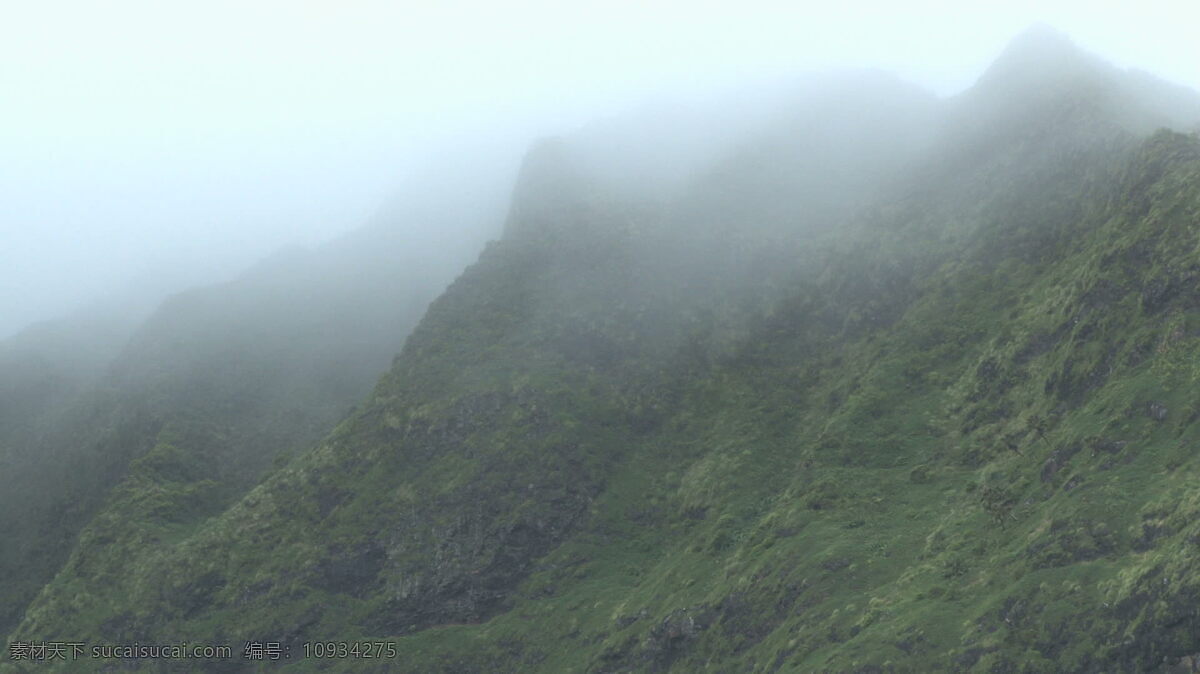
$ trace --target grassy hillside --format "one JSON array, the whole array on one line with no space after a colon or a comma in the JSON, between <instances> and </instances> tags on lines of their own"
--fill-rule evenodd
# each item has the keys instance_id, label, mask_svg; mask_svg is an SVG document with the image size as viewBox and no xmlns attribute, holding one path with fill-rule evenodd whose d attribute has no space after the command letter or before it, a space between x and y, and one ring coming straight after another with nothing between
<instances>
[{"instance_id":1,"label":"grassy hillside","mask_svg":"<svg viewBox=\"0 0 1200 674\"><path fill-rule=\"evenodd\" d=\"M406 671L772 670L939 669L1144 669L1200 650L1187 598L1194 591L1189 444L1197 429L1188 393L1195 377L1194 257L1200 210L1200 142L1162 132L1113 164L1112 174L1079 173L1077 218L1037 232L1020 220L977 225L965 240L939 251L891 250L854 258L831 257L811 286L800 284L733 349L705 358L705 347L679 348L673 361L645 346L664 343L669 316L639 323L637 303L595 289L629 258L620 239L522 238L498 243L436 303L370 400L319 448L298 458L233 507L173 546L102 550L102 558L125 560L120 576L89 567L87 541L105 535L105 521L94 522L65 572L43 593L17 634L112 641L183 636L235 643L255 635L299 645L304 639L394 638ZM633 267L625 275L643 293L663 285Z\"/></svg>"},{"instance_id":2,"label":"grassy hillside","mask_svg":"<svg viewBox=\"0 0 1200 674\"><path fill-rule=\"evenodd\" d=\"M563 143L543 143L527 160L506 232L429 309L373 392L320 443L281 462L246 494L231 493L210 467L231 461L227 435L181 416L162 426L79 536L68 560L27 609L11 640L230 644L234 658L205 664L209 670L253 671L261 664L243 658L246 641L279 642L295 671L463 672L1184 671L1200 658L1197 459L1200 411L1192 393L1200 376L1200 137L1164 131L1138 136L1151 114L1095 83L1001 109L1015 74L1006 65L978 89L927 117L929 141L907 148L903 169L867 182L856 172L854 205L760 208L761 186L830 179L766 146L730 158L728 171L770 174L727 184L711 220L696 220L697 204L712 203L721 167L672 204L627 203L593 189ZM394 643L395 658L305 658L305 643L355 640ZM190 671L195 663L125 661L121 668Z\"/></svg>"},{"instance_id":3,"label":"grassy hillside","mask_svg":"<svg viewBox=\"0 0 1200 674\"><path fill-rule=\"evenodd\" d=\"M41 588L62 568L77 545L111 546L113 572L119 571L127 549L151 549L159 537L178 537L199 521L220 511L255 484L274 463L322 438L368 391L447 278L437 253L427 253L387 232L367 230L311 251L292 251L263 262L232 282L178 294L136 321L96 310L77 319L36 328L0 347L0 585L0 631L9 632ZM98 539L77 537L96 518L120 529ZM124 529L126 523L144 521L148 530Z\"/></svg>"}]
</instances>

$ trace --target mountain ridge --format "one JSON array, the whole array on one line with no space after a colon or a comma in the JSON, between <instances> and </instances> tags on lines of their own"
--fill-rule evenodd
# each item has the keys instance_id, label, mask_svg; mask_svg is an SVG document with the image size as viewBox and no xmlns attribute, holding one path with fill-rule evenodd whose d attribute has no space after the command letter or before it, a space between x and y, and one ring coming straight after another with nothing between
<instances>
[{"instance_id":1,"label":"mountain ridge","mask_svg":"<svg viewBox=\"0 0 1200 674\"><path fill-rule=\"evenodd\" d=\"M749 173L710 208L711 177L666 206L624 202L576 175L560 182L570 139L531 149L503 235L434 300L372 392L325 439L285 460L226 508L195 511L194 495L214 487L194 460L223 440L181 427L160 431L108 508L86 526L67 563L30 606L13 637L119 641L200 637L217 644L264 638L298 648L310 639L393 639L403 658L386 662L291 662L299 669L402 671L696 671L712 665L746 671L1154 670L1200 653L1192 602L1200 582L1189 555L1200 494L1188 482L1197 427L1186 390L1195 375L1198 272L1190 261L1200 209L1200 138L1168 131L1139 135L1154 106L1114 107L1102 96L1076 108L1069 90L1043 108L998 111L1011 126L967 125L953 117L989 96L951 100L950 122L929 132L972 143L921 144L879 182L849 177L853 202L810 208L828 176L794 168L787 155L732 156L720 170ZM763 210L759 180L792 189L799 203Z\"/></svg>"}]
</instances>

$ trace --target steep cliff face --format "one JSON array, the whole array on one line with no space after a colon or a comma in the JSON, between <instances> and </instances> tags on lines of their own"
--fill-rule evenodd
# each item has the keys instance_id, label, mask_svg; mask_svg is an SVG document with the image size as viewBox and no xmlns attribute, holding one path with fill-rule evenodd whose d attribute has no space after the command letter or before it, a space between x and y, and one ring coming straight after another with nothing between
<instances>
[{"instance_id":1,"label":"steep cliff face","mask_svg":"<svg viewBox=\"0 0 1200 674\"><path fill-rule=\"evenodd\" d=\"M1120 85L1081 102L1071 87L1034 91L1024 79L1046 55L1112 83L1116 72L1044 35L1020 41L972 94L942 103L903 94L907 116L894 126L922 136L887 144L887 162L859 146L851 162L826 140L827 126L785 124L757 146L761 162L736 153L670 204L629 203L592 184L567 138L532 149L517 185L506 231L430 307L372 393L322 441L288 460L227 506L204 496L222 486L203 467L229 450L227 439L181 423L162 429L76 543L68 562L28 608L12 638L133 642L188 640L241 647L248 639L288 644L293 668L353 671L1150 671L1200 654L1200 621L1191 608L1200 586L1194 445L1200 429L1192 395L1199 353L1200 139L1165 130L1147 136L1129 108L1156 115L1159 103L1123 100ZM394 640L398 658L372 661L303 659L303 641ZM842 119L841 136L879 136L876 114L842 120L843 97L792 119ZM1037 108L985 105L1001 89L1045 97ZM857 88L853 100L890 100L900 89L878 80L874 95ZM848 167L846 176L793 167Z\"/></svg>"}]
</instances>

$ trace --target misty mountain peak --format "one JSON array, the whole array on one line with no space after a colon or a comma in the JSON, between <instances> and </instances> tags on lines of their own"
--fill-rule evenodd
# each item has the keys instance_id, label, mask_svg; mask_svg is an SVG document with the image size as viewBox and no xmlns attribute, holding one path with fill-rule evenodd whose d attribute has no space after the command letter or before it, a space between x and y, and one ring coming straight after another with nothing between
<instances>
[{"instance_id":1,"label":"misty mountain peak","mask_svg":"<svg viewBox=\"0 0 1200 674\"><path fill-rule=\"evenodd\" d=\"M980 79L977 89L1011 91L1015 89L1030 88L1060 84L1069 81L1093 81L1111 74L1115 69L1109 64L1076 45L1067 35L1045 24L1036 24L1012 39L1001 54Z\"/></svg>"},{"instance_id":2,"label":"misty mountain peak","mask_svg":"<svg viewBox=\"0 0 1200 674\"><path fill-rule=\"evenodd\" d=\"M562 226L561 222L586 202L586 179L580 163L567 141L559 136L537 141L526 154L519 172L504 233L505 238L543 233Z\"/></svg>"},{"instance_id":3,"label":"misty mountain peak","mask_svg":"<svg viewBox=\"0 0 1200 674\"><path fill-rule=\"evenodd\" d=\"M1079 54L1084 53L1068 35L1052 26L1042 23L1035 23L1011 39L1005 49L1005 54L1013 55L1030 54Z\"/></svg>"},{"instance_id":4,"label":"misty mountain peak","mask_svg":"<svg viewBox=\"0 0 1200 674\"><path fill-rule=\"evenodd\" d=\"M959 143L963 133L983 140L1044 135L1064 142L1069 136L1084 144L1118 131L1145 135L1159 128L1185 129L1200 119L1200 97L1195 92L1140 73L1125 71L1078 46L1065 34L1039 23L1015 37L975 85L959 98L951 114L959 128Z\"/></svg>"}]
</instances>

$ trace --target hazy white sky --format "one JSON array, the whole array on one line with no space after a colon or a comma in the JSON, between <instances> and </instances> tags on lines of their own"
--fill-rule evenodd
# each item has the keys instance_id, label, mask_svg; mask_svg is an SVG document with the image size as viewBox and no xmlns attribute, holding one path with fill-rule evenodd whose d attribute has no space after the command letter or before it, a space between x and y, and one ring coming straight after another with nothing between
<instances>
[{"instance_id":1,"label":"hazy white sky","mask_svg":"<svg viewBox=\"0 0 1200 674\"><path fill-rule=\"evenodd\" d=\"M232 272L286 242L314 243L358 226L389 196L421 174L422 156L448 141L463 145L503 128L491 151L516 154L529 137L569 129L665 86L696 86L740 77L848 67L882 67L944 95L966 88L1011 37L1034 22L1048 23L1121 66L1135 66L1200 90L1199 4L1190 2L1023 1L961 2L850 0L824 3L686 0L427 1L97 0L74 2L9 0L0 18L0 337L137 278L175 282Z\"/></svg>"}]
</instances>

